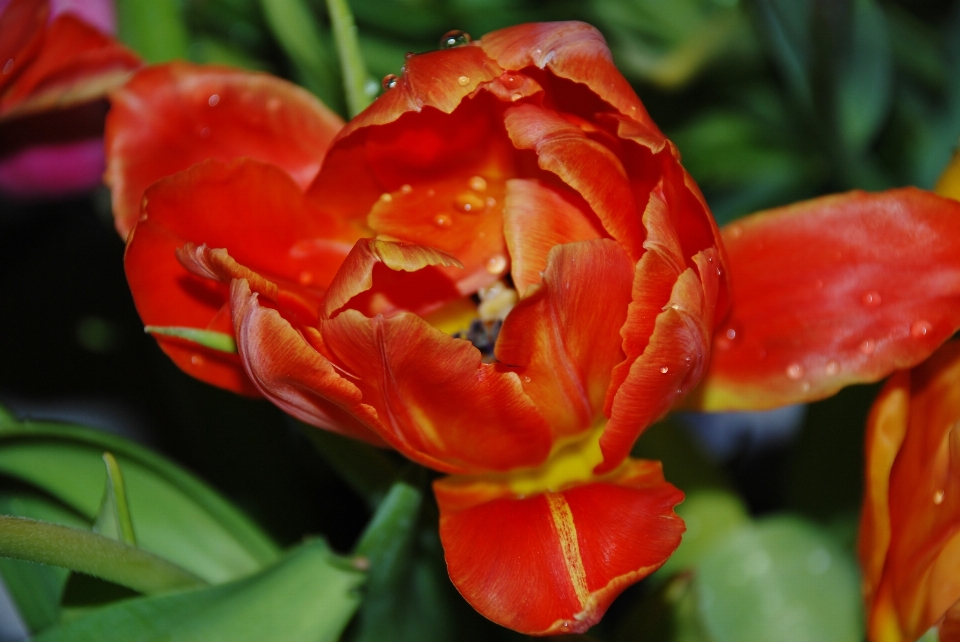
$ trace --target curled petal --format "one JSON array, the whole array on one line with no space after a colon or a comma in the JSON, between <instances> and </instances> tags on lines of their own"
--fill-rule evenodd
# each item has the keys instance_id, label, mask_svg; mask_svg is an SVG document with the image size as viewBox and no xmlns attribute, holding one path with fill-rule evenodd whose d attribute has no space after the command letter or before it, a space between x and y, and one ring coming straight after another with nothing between
<instances>
[{"instance_id":1,"label":"curled petal","mask_svg":"<svg viewBox=\"0 0 960 642\"><path fill-rule=\"evenodd\" d=\"M502 625L527 634L542 635L584 632L599 620L618 593L660 567L679 544L684 525L672 508L682 500L683 493L664 481L658 462L628 460L613 475L560 491L521 498L455 477L438 480L434 487L441 513L440 532L450 577L463 596L484 616Z\"/></svg>"},{"instance_id":2,"label":"curled petal","mask_svg":"<svg viewBox=\"0 0 960 642\"><path fill-rule=\"evenodd\" d=\"M448 114L455 110L463 98L474 92L479 85L497 78L504 71L477 46L464 46L414 55L405 61L403 73L397 79L394 87L385 91L373 104L349 122L341 134L340 139L361 128L393 122L407 113L419 112L425 108L432 108Z\"/></svg>"},{"instance_id":3,"label":"curled petal","mask_svg":"<svg viewBox=\"0 0 960 642\"><path fill-rule=\"evenodd\" d=\"M567 22L537 23L525 24L499 30L484 36L480 43L484 51L504 69L521 70L527 67L546 69L559 77L587 85L592 92L626 116L638 122L661 138L662 136L633 90L614 65L609 49L599 31L587 23L571 21Z\"/></svg>"},{"instance_id":4,"label":"curled petal","mask_svg":"<svg viewBox=\"0 0 960 642\"><path fill-rule=\"evenodd\" d=\"M103 97L109 90L120 85L141 63L136 55L111 38L71 14L64 14L55 18L42 32L42 41L32 58L28 53L35 46L34 41L23 43L28 52L14 54L11 58L14 65L2 75L10 78L0 89L0 120L77 104ZM16 14L24 9L23 4L14 2L5 13L12 11ZM19 29L22 23L15 25L14 39L22 37ZM37 13L31 13L31 18L35 20ZM18 20L15 14L10 20ZM36 26L32 19L29 24Z\"/></svg>"},{"instance_id":5,"label":"curled petal","mask_svg":"<svg viewBox=\"0 0 960 642\"><path fill-rule=\"evenodd\" d=\"M558 114L532 104L526 104L509 108L505 116L505 123L511 139L517 148L536 151L539 167L558 175L565 183L580 193L599 218L607 232L625 248L632 260L638 260L642 253L643 231L637 212L637 204L627 178L627 173L620 159L606 146L588 137L580 127L569 122Z\"/></svg>"},{"instance_id":6,"label":"curled petal","mask_svg":"<svg viewBox=\"0 0 960 642\"><path fill-rule=\"evenodd\" d=\"M259 305L256 294L244 278L232 281L230 296L235 335L246 373L260 393L289 414L307 423L378 445L385 444L369 426L377 424L376 412L363 402L358 388L338 373L330 362L323 356L286 320L276 310Z\"/></svg>"},{"instance_id":7,"label":"curled petal","mask_svg":"<svg viewBox=\"0 0 960 642\"><path fill-rule=\"evenodd\" d=\"M326 345L346 370L353 376L365 402L375 409L383 427L382 438L410 459L444 472L466 473L507 470L539 465L550 452L551 438L549 427L524 391L517 374L499 371L491 364L482 364L480 352L467 341L453 338L435 329L413 314L403 313L388 319L380 315L369 319L357 311L348 309L321 323L321 332Z\"/></svg>"},{"instance_id":8,"label":"curled petal","mask_svg":"<svg viewBox=\"0 0 960 642\"><path fill-rule=\"evenodd\" d=\"M719 327L712 364L694 403L706 410L761 409L827 397L848 384L876 381L895 370L921 362L960 327L960 204L908 187L876 194L857 192L821 198L740 219L722 232L728 253L733 306L727 321Z\"/></svg>"},{"instance_id":9,"label":"curled petal","mask_svg":"<svg viewBox=\"0 0 960 642\"><path fill-rule=\"evenodd\" d=\"M601 415L612 368L623 359L619 332L625 318L630 296L633 268L625 252L614 240L602 239L556 246L550 253L542 285L535 287L507 316L497 341L495 353L498 360L521 375L525 390L546 416L556 438L568 436L590 428L597 417Z\"/></svg>"},{"instance_id":10,"label":"curled petal","mask_svg":"<svg viewBox=\"0 0 960 642\"><path fill-rule=\"evenodd\" d=\"M577 241L602 238L602 227L586 206L579 208L575 194L565 194L554 188L532 179L513 179L508 181L503 213L506 244L510 252L511 274L515 286L522 296L530 286L541 282L541 273L547 268L547 255L554 246Z\"/></svg>"},{"instance_id":11,"label":"curled petal","mask_svg":"<svg viewBox=\"0 0 960 642\"><path fill-rule=\"evenodd\" d=\"M4 36L0 41L0 58L3 62L4 73L0 74L0 97L7 88L32 61L41 48L44 38L44 29L49 13L49 6L47 0L10 0L8 4L0 10L0 31Z\"/></svg>"},{"instance_id":12,"label":"curled petal","mask_svg":"<svg viewBox=\"0 0 960 642\"><path fill-rule=\"evenodd\" d=\"M112 107L106 123L106 144L109 160L105 179L113 191L115 222L118 231L124 238L138 219L143 190L158 179L171 175L205 159L229 160L244 156L270 163L286 171L301 188L306 188L316 175L330 143L343 124L340 118L305 90L273 76L211 65L199 66L180 61L144 69L111 96Z\"/></svg>"}]
</instances>

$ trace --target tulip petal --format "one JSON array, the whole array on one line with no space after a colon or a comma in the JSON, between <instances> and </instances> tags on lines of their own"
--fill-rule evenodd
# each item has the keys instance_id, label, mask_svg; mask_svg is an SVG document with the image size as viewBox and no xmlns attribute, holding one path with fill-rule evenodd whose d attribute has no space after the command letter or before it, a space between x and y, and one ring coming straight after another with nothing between
<instances>
[{"instance_id":1,"label":"tulip petal","mask_svg":"<svg viewBox=\"0 0 960 642\"><path fill-rule=\"evenodd\" d=\"M632 260L637 261L642 254L643 231L639 217L632 214L639 210L627 178L627 173L621 161L608 147L588 137L585 132L556 113L533 104L524 104L509 108L505 115L505 123L511 139L518 149L535 151L540 168L558 175L563 182L579 192L599 218L607 232L624 247Z\"/></svg>"},{"instance_id":2,"label":"tulip petal","mask_svg":"<svg viewBox=\"0 0 960 642\"><path fill-rule=\"evenodd\" d=\"M510 256L511 274L515 286L522 297L530 286L541 282L541 273L547 268L547 255L554 246L577 241L602 238L602 226L586 205L573 193L562 193L556 188L532 179L513 179L507 182L503 214L504 235Z\"/></svg>"},{"instance_id":3,"label":"tulip petal","mask_svg":"<svg viewBox=\"0 0 960 642\"><path fill-rule=\"evenodd\" d=\"M447 114L453 112L465 97L474 92L480 84L499 78L503 70L477 46L462 46L454 48L413 55L405 61L403 73L397 78L395 86L387 90L369 107L354 118L345 126L340 138L344 138L359 129L393 122L405 114L431 108Z\"/></svg>"},{"instance_id":4,"label":"tulip petal","mask_svg":"<svg viewBox=\"0 0 960 642\"><path fill-rule=\"evenodd\" d=\"M494 365L481 363L481 353L467 341L453 338L437 330L412 313L402 313L390 318L366 318L359 311L347 309L320 324L323 340L345 370L353 375L366 403L375 408L384 430L381 437L410 459L444 472L467 473L508 470L538 465L544 461L551 449L550 429L524 390L516 373L499 371Z\"/></svg>"},{"instance_id":5,"label":"tulip petal","mask_svg":"<svg viewBox=\"0 0 960 642\"><path fill-rule=\"evenodd\" d=\"M598 30L585 22L529 23L499 30L483 37L480 44L484 51L504 69L519 71L527 67L546 69L561 78L585 85L601 99L626 116L638 122L662 139L661 133L646 111L633 89L616 68L606 43Z\"/></svg>"},{"instance_id":6,"label":"tulip petal","mask_svg":"<svg viewBox=\"0 0 960 642\"><path fill-rule=\"evenodd\" d=\"M582 633L599 620L618 593L660 567L679 544L684 525L672 508L682 500L683 493L664 481L658 462L628 460L615 474L595 482L525 498L512 497L505 491L499 496L480 481L478 487L455 477L436 481L434 487L440 509L440 534L451 580L470 604L488 619L523 633L538 635Z\"/></svg>"},{"instance_id":7,"label":"tulip petal","mask_svg":"<svg viewBox=\"0 0 960 642\"><path fill-rule=\"evenodd\" d=\"M102 97L111 89L122 84L131 73L142 64L138 57L119 43L71 14L63 14L54 19L45 30L40 49L3 90L0 100L0 120L44 110L73 105ZM14 60L17 66L18 55Z\"/></svg>"},{"instance_id":8,"label":"tulip petal","mask_svg":"<svg viewBox=\"0 0 960 642\"><path fill-rule=\"evenodd\" d=\"M238 347L246 372L260 393L287 413L307 423L380 446L386 445L367 425L377 423L375 410L362 403L362 395L356 386L336 372L332 364L324 357L285 319L275 310L260 305L247 280L233 280L231 288L231 306Z\"/></svg>"},{"instance_id":9,"label":"tulip petal","mask_svg":"<svg viewBox=\"0 0 960 642\"><path fill-rule=\"evenodd\" d=\"M0 60L3 64L0 76L0 95L33 60L41 48L44 37L44 29L49 13L48 1L42 0L11 0L0 12L0 31L4 36L0 41Z\"/></svg>"},{"instance_id":10,"label":"tulip petal","mask_svg":"<svg viewBox=\"0 0 960 642\"><path fill-rule=\"evenodd\" d=\"M343 124L340 118L306 91L290 83L268 75L209 65L199 67L180 61L144 69L111 96L112 107L106 123L106 143L109 161L105 180L112 187L116 227L124 238L136 222L143 192L153 182L211 158L225 161L244 156L271 163L289 173L300 188L306 188L318 172L330 143Z\"/></svg>"},{"instance_id":11,"label":"tulip petal","mask_svg":"<svg viewBox=\"0 0 960 642\"><path fill-rule=\"evenodd\" d=\"M211 160L156 183L146 194L143 218L130 238L125 257L125 269L136 306L145 325L179 326L233 333L228 310L228 283L233 278L250 278L250 272L260 274L278 288L275 295L260 287L293 317L306 324L315 324L323 288L332 277L350 246L333 236L340 226L303 195L289 175L279 168L243 158L226 165ZM209 383L247 394L256 394L237 358L200 351L171 338L158 337L159 344L183 370ZM200 253L179 250L189 244L228 249L229 253L206 250ZM228 377L224 360L233 368ZM216 364L215 372L206 372ZM202 360L192 358L202 353Z\"/></svg>"},{"instance_id":12,"label":"tulip petal","mask_svg":"<svg viewBox=\"0 0 960 642\"><path fill-rule=\"evenodd\" d=\"M556 439L578 433L591 427L602 411L612 368L623 359L620 334L630 299L633 266L623 249L612 239L579 242L554 247L550 253L542 283L516 305L505 320L496 344L495 355L501 363L515 369L524 383L524 389L545 415Z\"/></svg>"},{"instance_id":13,"label":"tulip petal","mask_svg":"<svg viewBox=\"0 0 960 642\"><path fill-rule=\"evenodd\" d=\"M817 199L744 218L722 230L728 253L733 305L728 321L718 330L712 364L693 404L705 410L764 409L827 397L848 384L876 381L893 371L920 363L960 327L960 204L910 187L876 194L857 192Z\"/></svg>"}]
</instances>

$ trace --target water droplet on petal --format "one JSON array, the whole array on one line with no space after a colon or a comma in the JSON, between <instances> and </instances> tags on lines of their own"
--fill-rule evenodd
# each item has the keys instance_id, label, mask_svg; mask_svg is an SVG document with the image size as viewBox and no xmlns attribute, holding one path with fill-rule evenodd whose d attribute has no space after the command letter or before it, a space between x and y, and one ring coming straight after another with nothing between
<instances>
[{"instance_id":1,"label":"water droplet on petal","mask_svg":"<svg viewBox=\"0 0 960 642\"><path fill-rule=\"evenodd\" d=\"M394 88L398 85L399 79L397 75L393 74L388 74L381 80L381 85L385 90L389 90Z\"/></svg>"},{"instance_id":2,"label":"water droplet on petal","mask_svg":"<svg viewBox=\"0 0 960 642\"><path fill-rule=\"evenodd\" d=\"M311 284L314 280L314 276L312 272L305 270L301 271L298 277L298 280L301 285L307 286Z\"/></svg>"},{"instance_id":3,"label":"water droplet on petal","mask_svg":"<svg viewBox=\"0 0 960 642\"><path fill-rule=\"evenodd\" d=\"M217 105L220 101L220 98L218 94L212 94L208 99L208 105L212 107Z\"/></svg>"},{"instance_id":4,"label":"water droplet on petal","mask_svg":"<svg viewBox=\"0 0 960 642\"><path fill-rule=\"evenodd\" d=\"M669 307L674 310L679 310L680 308L679 304L675 304L677 303L670 305Z\"/></svg>"},{"instance_id":5,"label":"water droplet on petal","mask_svg":"<svg viewBox=\"0 0 960 642\"><path fill-rule=\"evenodd\" d=\"M838 373L840 367L838 362L831 360L826 364L825 369L825 373L830 376L834 375Z\"/></svg>"},{"instance_id":6,"label":"water droplet on petal","mask_svg":"<svg viewBox=\"0 0 960 642\"><path fill-rule=\"evenodd\" d=\"M878 291L870 291L863 294L861 298L862 303L866 306L872 307L878 306L881 302L881 297Z\"/></svg>"},{"instance_id":7,"label":"water droplet on petal","mask_svg":"<svg viewBox=\"0 0 960 642\"><path fill-rule=\"evenodd\" d=\"M400 192L404 194L408 194L412 192L413 188L410 184L403 184L400 189Z\"/></svg>"},{"instance_id":8,"label":"water droplet on petal","mask_svg":"<svg viewBox=\"0 0 960 642\"><path fill-rule=\"evenodd\" d=\"M202 366L204 363L204 358L199 355L195 354L190 357L191 364L195 366Z\"/></svg>"},{"instance_id":9,"label":"water droplet on petal","mask_svg":"<svg viewBox=\"0 0 960 642\"><path fill-rule=\"evenodd\" d=\"M798 380L804 375L804 370L802 366L798 363L791 363L786 369L786 373L788 377L793 380Z\"/></svg>"},{"instance_id":10,"label":"water droplet on petal","mask_svg":"<svg viewBox=\"0 0 960 642\"><path fill-rule=\"evenodd\" d=\"M473 40L468 33L458 30L451 30L444 34L440 40L439 45L441 49L448 49L468 44Z\"/></svg>"},{"instance_id":11,"label":"water droplet on petal","mask_svg":"<svg viewBox=\"0 0 960 642\"><path fill-rule=\"evenodd\" d=\"M412 51L409 51L405 53L405 60L409 60L410 59L416 55L416 53Z\"/></svg>"},{"instance_id":12,"label":"water droplet on petal","mask_svg":"<svg viewBox=\"0 0 960 642\"><path fill-rule=\"evenodd\" d=\"M476 214L486 209L486 203L484 199L472 191L468 191L460 194L455 197L454 204L457 209L463 212Z\"/></svg>"},{"instance_id":13,"label":"water droplet on petal","mask_svg":"<svg viewBox=\"0 0 960 642\"><path fill-rule=\"evenodd\" d=\"M489 196L485 198L485 203L488 208L492 208L496 206L497 202L495 198L491 196Z\"/></svg>"},{"instance_id":14,"label":"water droplet on petal","mask_svg":"<svg viewBox=\"0 0 960 642\"><path fill-rule=\"evenodd\" d=\"M380 201L385 202L392 202L393 198L393 196L389 193L384 192L386 193L382 193L380 197Z\"/></svg>"},{"instance_id":15,"label":"water droplet on petal","mask_svg":"<svg viewBox=\"0 0 960 642\"><path fill-rule=\"evenodd\" d=\"M512 94L511 99L514 102L521 100L523 98L523 94L518 92Z\"/></svg>"},{"instance_id":16,"label":"water droplet on petal","mask_svg":"<svg viewBox=\"0 0 960 642\"><path fill-rule=\"evenodd\" d=\"M14 63L14 59L10 57L6 62L3 67L2 73L6 75L10 73L13 67Z\"/></svg>"},{"instance_id":17,"label":"water droplet on petal","mask_svg":"<svg viewBox=\"0 0 960 642\"><path fill-rule=\"evenodd\" d=\"M927 335L932 329L932 324L925 320L920 320L913 323L910 330L911 335L915 338L920 338Z\"/></svg>"},{"instance_id":18,"label":"water droplet on petal","mask_svg":"<svg viewBox=\"0 0 960 642\"><path fill-rule=\"evenodd\" d=\"M876 345L875 341L870 339L866 339L860 344L859 349L863 354L868 355L872 354L874 352Z\"/></svg>"},{"instance_id":19,"label":"water droplet on petal","mask_svg":"<svg viewBox=\"0 0 960 642\"><path fill-rule=\"evenodd\" d=\"M435 225L440 228L446 228L452 226L452 221L449 216L442 214L438 214L434 219Z\"/></svg>"},{"instance_id":20,"label":"water droplet on petal","mask_svg":"<svg viewBox=\"0 0 960 642\"><path fill-rule=\"evenodd\" d=\"M518 89L523 83L523 77L517 74L512 73L508 71L503 73L499 78L500 82L506 89L511 90Z\"/></svg>"},{"instance_id":21,"label":"water droplet on petal","mask_svg":"<svg viewBox=\"0 0 960 642\"><path fill-rule=\"evenodd\" d=\"M486 180L480 175L471 177L468 182L468 186L473 190L477 192L482 192L486 190L488 186Z\"/></svg>"},{"instance_id":22,"label":"water droplet on petal","mask_svg":"<svg viewBox=\"0 0 960 642\"><path fill-rule=\"evenodd\" d=\"M743 228L739 225L731 225L728 229L728 233L733 239L737 239L741 237L743 233Z\"/></svg>"},{"instance_id":23,"label":"water droplet on petal","mask_svg":"<svg viewBox=\"0 0 960 642\"><path fill-rule=\"evenodd\" d=\"M489 273L494 274L500 274L507 268L507 258L504 256L499 254L492 257L487 261L486 268Z\"/></svg>"},{"instance_id":24,"label":"water droplet on petal","mask_svg":"<svg viewBox=\"0 0 960 642\"><path fill-rule=\"evenodd\" d=\"M468 76L462 75L458 77L458 83L461 87L465 87L470 83L470 79Z\"/></svg>"},{"instance_id":25,"label":"water droplet on petal","mask_svg":"<svg viewBox=\"0 0 960 642\"><path fill-rule=\"evenodd\" d=\"M532 380L530 376L526 375L525 374L522 378L523 382L526 383L530 383Z\"/></svg>"},{"instance_id":26,"label":"water droplet on petal","mask_svg":"<svg viewBox=\"0 0 960 642\"><path fill-rule=\"evenodd\" d=\"M665 366L663 366L659 369L662 374L667 374L669 371L669 367Z\"/></svg>"},{"instance_id":27,"label":"water droplet on petal","mask_svg":"<svg viewBox=\"0 0 960 642\"><path fill-rule=\"evenodd\" d=\"M732 341L736 338L737 334L736 330L732 327L727 329L724 333L724 335L727 339Z\"/></svg>"},{"instance_id":28,"label":"water droplet on petal","mask_svg":"<svg viewBox=\"0 0 960 642\"><path fill-rule=\"evenodd\" d=\"M939 505L943 503L944 497L944 490L938 490L934 493L933 500L934 504Z\"/></svg>"}]
</instances>

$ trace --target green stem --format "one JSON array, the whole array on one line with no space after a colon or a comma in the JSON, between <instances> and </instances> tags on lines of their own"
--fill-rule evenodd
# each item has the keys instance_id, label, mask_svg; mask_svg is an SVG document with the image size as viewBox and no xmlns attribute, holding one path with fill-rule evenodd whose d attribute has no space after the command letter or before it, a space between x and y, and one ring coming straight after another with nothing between
<instances>
[{"instance_id":1,"label":"green stem","mask_svg":"<svg viewBox=\"0 0 960 642\"><path fill-rule=\"evenodd\" d=\"M132 546L136 546L136 539L129 508L123 476L116 458L110 452L104 452L103 459L106 465L107 477L107 483L103 505L101 511L107 510L111 512L110 516L115 522L119 540Z\"/></svg>"},{"instance_id":2,"label":"green stem","mask_svg":"<svg viewBox=\"0 0 960 642\"><path fill-rule=\"evenodd\" d=\"M194 328L177 326L159 326L149 325L144 328L145 332L154 335L169 336L186 340L208 348L228 353L237 353L236 340L230 335L225 333Z\"/></svg>"},{"instance_id":3,"label":"green stem","mask_svg":"<svg viewBox=\"0 0 960 642\"><path fill-rule=\"evenodd\" d=\"M161 558L121 542L84 530L21 517L0 515L0 556L66 568L100 578L142 593L150 593L203 586L205 582L183 569Z\"/></svg>"},{"instance_id":4,"label":"green stem","mask_svg":"<svg viewBox=\"0 0 960 642\"><path fill-rule=\"evenodd\" d=\"M372 102L374 94L370 92L370 80L359 44L358 35L353 16L346 0L325 0L332 25L334 38L340 63L349 114L351 118L361 112Z\"/></svg>"}]
</instances>

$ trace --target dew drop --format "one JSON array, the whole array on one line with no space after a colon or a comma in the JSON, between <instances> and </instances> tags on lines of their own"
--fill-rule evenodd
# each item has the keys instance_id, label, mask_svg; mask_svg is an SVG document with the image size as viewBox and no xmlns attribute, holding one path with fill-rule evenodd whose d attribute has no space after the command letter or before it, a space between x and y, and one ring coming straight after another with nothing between
<instances>
[{"instance_id":1,"label":"dew drop","mask_svg":"<svg viewBox=\"0 0 960 642\"><path fill-rule=\"evenodd\" d=\"M521 100L523 98L523 94L518 92L512 94L511 99L514 102Z\"/></svg>"},{"instance_id":2,"label":"dew drop","mask_svg":"<svg viewBox=\"0 0 960 642\"><path fill-rule=\"evenodd\" d=\"M679 304L675 304L677 303L670 305L669 307L674 310L679 310L680 308Z\"/></svg>"},{"instance_id":3,"label":"dew drop","mask_svg":"<svg viewBox=\"0 0 960 642\"><path fill-rule=\"evenodd\" d=\"M730 236L734 239L739 239L743 234L743 228L739 225L733 225L728 228L728 232Z\"/></svg>"},{"instance_id":4,"label":"dew drop","mask_svg":"<svg viewBox=\"0 0 960 642\"><path fill-rule=\"evenodd\" d=\"M478 175L473 177L469 179L468 184L469 188L477 192L482 192L486 190L488 186L487 181L483 177Z\"/></svg>"},{"instance_id":5,"label":"dew drop","mask_svg":"<svg viewBox=\"0 0 960 642\"><path fill-rule=\"evenodd\" d=\"M874 352L876 345L875 340L867 339L862 342L859 347L860 352L866 355L870 355Z\"/></svg>"},{"instance_id":6,"label":"dew drop","mask_svg":"<svg viewBox=\"0 0 960 642\"><path fill-rule=\"evenodd\" d=\"M801 386L802 392L807 393L811 389L811 385L808 381L804 381Z\"/></svg>"},{"instance_id":7,"label":"dew drop","mask_svg":"<svg viewBox=\"0 0 960 642\"><path fill-rule=\"evenodd\" d=\"M724 335L728 340L732 341L736 338L737 334L736 330L732 327L727 329L724 333Z\"/></svg>"},{"instance_id":8,"label":"dew drop","mask_svg":"<svg viewBox=\"0 0 960 642\"><path fill-rule=\"evenodd\" d=\"M786 373L788 377L793 380L798 380L804 375L804 370L802 366L798 363L791 363L786 369Z\"/></svg>"},{"instance_id":9,"label":"dew drop","mask_svg":"<svg viewBox=\"0 0 960 642\"><path fill-rule=\"evenodd\" d=\"M314 276L312 272L305 270L301 271L298 277L298 280L301 285L307 286L314 282Z\"/></svg>"},{"instance_id":10,"label":"dew drop","mask_svg":"<svg viewBox=\"0 0 960 642\"><path fill-rule=\"evenodd\" d=\"M403 184L400 189L400 192L404 194L408 194L412 192L413 190L412 186L409 184Z\"/></svg>"},{"instance_id":11,"label":"dew drop","mask_svg":"<svg viewBox=\"0 0 960 642\"><path fill-rule=\"evenodd\" d=\"M405 60L409 60L410 59L416 55L416 53L412 51L409 51L405 53Z\"/></svg>"},{"instance_id":12,"label":"dew drop","mask_svg":"<svg viewBox=\"0 0 960 642\"><path fill-rule=\"evenodd\" d=\"M458 83L461 87L465 87L470 83L470 79L468 76L462 75L458 77Z\"/></svg>"},{"instance_id":13,"label":"dew drop","mask_svg":"<svg viewBox=\"0 0 960 642\"><path fill-rule=\"evenodd\" d=\"M519 75L508 72L504 72L499 78L502 85L509 90L514 90L519 88L523 83L523 77Z\"/></svg>"},{"instance_id":14,"label":"dew drop","mask_svg":"<svg viewBox=\"0 0 960 642\"><path fill-rule=\"evenodd\" d=\"M870 307L874 307L880 305L881 301L881 297L878 291L870 291L863 294L861 298L862 303L866 306Z\"/></svg>"},{"instance_id":15,"label":"dew drop","mask_svg":"<svg viewBox=\"0 0 960 642\"><path fill-rule=\"evenodd\" d=\"M398 85L399 81L398 76L394 74L389 74L384 76L381 82L382 89L389 90L394 88Z\"/></svg>"},{"instance_id":16,"label":"dew drop","mask_svg":"<svg viewBox=\"0 0 960 642\"><path fill-rule=\"evenodd\" d=\"M217 105L220 101L220 98L218 94L212 94L208 99L208 105L212 107Z\"/></svg>"},{"instance_id":17,"label":"dew drop","mask_svg":"<svg viewBox=\"0 0 960 642\"><path fill-rule=\"evenodd\" d=\"M452 225L452 221L450 217L446 215L442 214L438 214L434 219L434 223L437 227L442 228L447 228Z\"/></svg>"},{"instance_id":18,"label":"dew drop","mask_svg":"<svg viewBox=\"0 0 960 642\"><path fill-rule=\"evenodd\" d=\"M507 260L505 256L499 254L492 257L487 261L486 268L490 274L500 274L507 268Z\"/></svg>"},{"instance_id":19,"label":"dew drop","mask_svg":"<svg viewBox=\"0 0 960 642\"><path fill-rule=\"evenodd\" d=\"M523 382L526 383L530 383L532 380L531 376L525 375L522 378Z\"/></svg>"},{"instance_id":20,"label":"dew drop","mask_svg":"<svg viewBox=\"0 0 960 642\"><path fill-rule=\"evenodd\" d=\"M439 45L441 49L448 49L468 44L473 40L468 33L458 30L451 30L444 34L440 40Z\"/></svg>"},{"instance_id":21,"label":"dew drop","mask_svg":"<svg viewBox=\"0 0 960 642\"><path fill-rule=\"evenodd\" d=\"M487 196L485 200L485 205L486 203L487 208L492 208L496 206L497 202L495 198L491 196Z\"/></svg>"},{"instance_id":22,"label":"dew drop","mask_svg":"<svg viewBox=\"0 0 960 642\"><path fill-rule=\"evenodd\" d=\"M13 67L14 63L14 59L10 57L6 62L3 67L2 74L9 74Z\"/></svg>"},{"instance_id":23,"label":"dew drop","mask_svg":"<svg viewBox=\"0 0 960 642\"><path fill-rule=\"evenodd\" d=\"M393 196L389 193L383 192L380 197L380 201L388 203L393 201Z\"/></svg>"},{"instance_id":24,"label":"dew drop","mask_svg":"<svg viewBox=\"0 0 960 642\"><path fill-rule=\"evenodd\" d=\"M199 355L195 354L190 357L191 364L195 366L202 366L204 363L204 358Z\"/></svg>"},{"instance_id":25,"label":"dew drop","mask_svg":"<svg viewBox=\"0 0 960 642\"><path fill-rule=\"evenodd\" d=\"M920 338L927 335L932 329L932 324L925 320L920 320L913 323L910 330L911 335L915 338Z\"/></svg>"},{"instance_id":26,"label":"dew drop","mask_svg":"<svg viewBox=\"0 0 960 642\"><path fill-rule=\"evenodd\" d=\"M840 367L838 362L831 360L826 364L825 369L825 373L830 376L835 375L839 372Z\"/></svg>"},{"instance_id":27,"label":"dew drop","mask_svg":"<svg viewBox=\"0 0 960 642\"><path fill-rule=\"evenodd\" d=\"M667 366L663 366L659 369L662 374L667 374L669 371L669 367Z\"/></svg>"},{"instance_id":28,"label":"dew drop","mask_svg":"<svg viewBox=\"0 0 960 642\"><path fill-rule=\"evenodd\" d=\"M478 213L486 209L486 203L484 199L472 191L460 193L455 199L454 202L455 207L459 210L466 213Z\"/></svg>"},{"instance_id":29,"label":"dew drop","mask_svg":"<svg viewBox=\"0 0 960 642\"><path fill-rule=\"evenodd\" d=\"M934 504L939 505L943 503L944 497L944 490L938 490L934 493L933 500Z\"/></svg>"}]
</instances>

